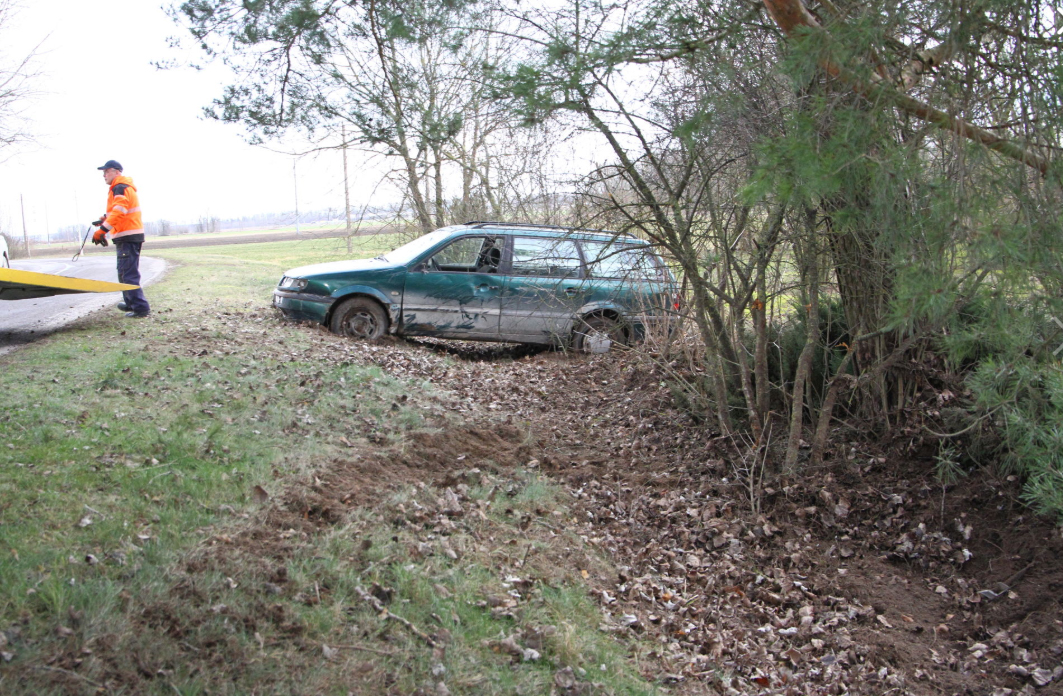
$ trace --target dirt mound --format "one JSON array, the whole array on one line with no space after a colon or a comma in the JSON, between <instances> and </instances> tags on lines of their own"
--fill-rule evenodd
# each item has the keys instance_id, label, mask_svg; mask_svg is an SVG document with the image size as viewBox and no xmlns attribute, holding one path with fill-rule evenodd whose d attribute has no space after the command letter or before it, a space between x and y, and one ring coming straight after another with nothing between
<instances>
[{"instance_id":1,"label":"dirt mound","mask_svg":"<svg viewBox=\"0 0 1063 696\"><path fill-rule=\"evenodd\" d=\"M450 472L472 468L496 469L510 467L526 461L529 450L525 444L526 436L513 425L497 424L488 428L450 429L439 432L417 432L404 439L402 443L383 450L368 450L351 458L335 459L320 471L315 472L313 484L305 487L295 483L283 497L281 508L301 519L313 522L336 523L351 507L373 503L387 490L407 485L414 481L440 481Z\"/></svg>"},{"instance_id":2,"label":"dirt mound","mask_svg":"<svg viewBox=\"0 0 1063 696\"><path fill-rule=\"evenodd\" d=\"M413 432L401 441L381 449L367 447L348 457L334 458L306 476L287 481L283 491L266 501L262 491L264 508L233 533L216 536L188 561L187 567L190 572L232 564L239 558L253 557L259 565L285 558L306 538L321 528L341 523L353 509L377 503L388 492L421 480L448 485L456 473L472 469L493 470L514 467L528 460L530 451L525 433L515 426L500 423L480 428L452 428L431 432Z\"/></svg>"},{"instance_id":3,"label":"dirt mound","mask_svg":"<svg viewBox=\"0 0 1063 696\"><path fill-rule=\"evenodd\" d=\"M558 352L558 348L542 345L479 342L469 341L453 341L432 339L410 338L401 338L400 340L412 346L428 349L434 353L442 355L449 355L464 361L476 362L481 361L516 360L545 353Z\"/></svg>"}]
</instances>

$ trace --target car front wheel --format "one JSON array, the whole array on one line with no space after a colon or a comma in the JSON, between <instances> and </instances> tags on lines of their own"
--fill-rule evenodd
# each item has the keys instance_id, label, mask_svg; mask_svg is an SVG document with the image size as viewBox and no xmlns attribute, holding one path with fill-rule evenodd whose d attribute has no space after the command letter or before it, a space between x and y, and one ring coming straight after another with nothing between
<instances>
[{"instance_id":1,"label":"car front wheel","mask_svg":"<svg viewBox=\"0 0 1063 696\"><path fill-rule=\"evenodd\" d=\"M627 345L627 333L624 326L619 322L611 318L599 315L585 318L580 321L574 333L573 348L578 351L591 354L608 353L616 345Z\"/></svg>"},{"instance_id":2,"label":"car front wheel","mask_svg":"<svg viewBox=\"0 0 1063 696\"><path fill-rule=\"evenodd\" d=\"M367 298L359 297L345 300L337 307L332 316L330 327L333 332L340 335L365 340L374 340L379 338L386 332L388 320L386 313L379 303Z\"/></svg>"}]
</instances>

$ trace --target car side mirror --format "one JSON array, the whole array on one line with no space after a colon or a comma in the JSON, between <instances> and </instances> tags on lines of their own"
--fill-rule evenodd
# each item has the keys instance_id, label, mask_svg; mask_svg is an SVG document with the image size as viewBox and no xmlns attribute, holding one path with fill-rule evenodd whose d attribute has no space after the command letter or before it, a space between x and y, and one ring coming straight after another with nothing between
<instances>
[{"instance_id":1,"label":"car side mirror","mask_svg":"<svg viewBox=\"0 0 1063 696\"><path fill-rule=\"evenodd\" d=\"M415 273L424 273L427 269L427 265L424 263L420 263L413 266L410 270L410 272Z\"/></svg>"}]
</instances>

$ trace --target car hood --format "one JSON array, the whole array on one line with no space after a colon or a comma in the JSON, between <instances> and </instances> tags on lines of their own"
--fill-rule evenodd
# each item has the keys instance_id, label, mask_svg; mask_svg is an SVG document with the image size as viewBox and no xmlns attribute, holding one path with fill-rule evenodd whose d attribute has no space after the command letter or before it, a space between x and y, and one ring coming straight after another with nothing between
<instances>
[{"instance_id":1,"label":"car hood","mask_svg":"<svg viewBox=\"0 0 1063 696\"><path fill-rule=\"evenodd\" d=\"M364 271L379 270L399 267L399 265L378 257L379 258L367 259L349 260L308 265L288 270L284 275L288 277L305 278L358 271Z\"/></svg>"}]
</instances>

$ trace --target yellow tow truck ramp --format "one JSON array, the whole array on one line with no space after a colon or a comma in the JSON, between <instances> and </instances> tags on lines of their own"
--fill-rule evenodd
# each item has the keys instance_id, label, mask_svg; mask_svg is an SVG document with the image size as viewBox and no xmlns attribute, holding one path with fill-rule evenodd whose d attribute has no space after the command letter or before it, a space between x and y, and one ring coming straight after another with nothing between
<instances>
[{"instance_id":1,"label":"yellow tow truck ramp","mask_svg":"<svg viewBox=\"0 0 1063 696\"><path fill-rule=\"evenodd\" d=\"M70 277L0 267L0 300L33 299L65 294L88 293L106 293L133 290L140 286L134 285Z\"/></svg>"}]
</instances>

